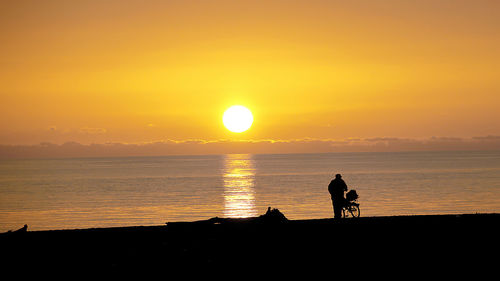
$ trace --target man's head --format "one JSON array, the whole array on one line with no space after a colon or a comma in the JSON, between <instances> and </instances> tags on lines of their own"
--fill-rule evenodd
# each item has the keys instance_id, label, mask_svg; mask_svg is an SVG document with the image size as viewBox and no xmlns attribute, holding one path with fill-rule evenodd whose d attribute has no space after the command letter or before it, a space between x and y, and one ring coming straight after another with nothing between
<instances>
[{"instance_id":1,"label":"man's head","mask_svg":"<svg viewBox=\"0 0 500 281\"><path fill-rule=\"evenodd\" d=\"M337 174L336 173L335 178L340 179L341 178L341 174Z\"/></svg>"}]
</instances>

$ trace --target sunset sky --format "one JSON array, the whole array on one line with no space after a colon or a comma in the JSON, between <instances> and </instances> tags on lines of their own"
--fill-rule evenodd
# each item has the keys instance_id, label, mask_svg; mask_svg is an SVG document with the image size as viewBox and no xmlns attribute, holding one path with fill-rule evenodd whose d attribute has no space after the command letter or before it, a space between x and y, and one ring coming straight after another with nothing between
<instances>
[{"instance_id":1,"label":"sunset sky","mask_svg":"<svg viewBox=\"0 0 500 281\"><path fill-rule=\"evenodd\" d=\"M43 142L58 144L74 142L86 145L110 143L135 144L168 141L216 141L220 140L281 141L305 139L332 140L387 138L468 138L500 135L500 1L371 1L114 1L16 1L0 2L0 145L34 145ZM222 121L224 110L235 104L247 106L255 116L253 126L244 133L233 133L224 128Z\"/></svg>"}]
</instances>

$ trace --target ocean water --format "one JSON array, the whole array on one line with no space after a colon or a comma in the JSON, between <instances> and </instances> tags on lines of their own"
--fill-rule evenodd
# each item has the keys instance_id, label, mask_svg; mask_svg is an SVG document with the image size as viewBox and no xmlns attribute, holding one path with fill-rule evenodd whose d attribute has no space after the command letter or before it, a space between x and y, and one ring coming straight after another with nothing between
<instances>
[{"instance_id":1,"label":"ocean water","mask_svg":"<svg viewBox=\"0 0 500 281\"><path fill-rule=\"evenodd\" d=\"M221 217L240 217L257 216L266 212L268 206L280 209L288 219L328 218L333 216L331 201L327 189L328 184L336 173L341 173L350 189L357 189L362 216L378 216L432 214L486 213L500 212L500 151L478 152L418 152L362 153L288 154L258 155L244 154L189 156L18 160L0 160L0 232L19 228L28 223L30 230L65 229L143 225L160 225L170 221L189 221Z\"/></svg>"}]
</instances>

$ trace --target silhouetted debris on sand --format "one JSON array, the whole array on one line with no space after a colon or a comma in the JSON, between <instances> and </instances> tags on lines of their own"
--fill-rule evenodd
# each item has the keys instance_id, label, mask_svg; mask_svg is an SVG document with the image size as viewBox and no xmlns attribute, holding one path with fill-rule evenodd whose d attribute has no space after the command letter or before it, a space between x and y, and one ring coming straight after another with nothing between
<instances>
[{"instance_id":1,"label":"silhouetted debris on sand","mask_svg":"<svg viewBox=\"0 0 500 281\"><path fill-rule=\"evenodd\" d=\"M267 212L263 215L262 215L257 218L260 219L262 221L270 223L280 223L287 222L288 220L285 216L285 215L281 213L278 209L272 209L269 206Z\"/></svg>"},{"instance_id":2,"label":"silhouetted debris on sand","mask_svg":"<svg viewBox=\"0 0 500 281\"><path fill-rule=\"evenodd\" d=\"M6 233L5 234L15 235L22 234L27 232L28 226L26 223L23 227L13 231L11 230L10 230Z\"/></svg>"},{"instance_id":3,"label":"silhouetted debris on sand","mask_svg":"<svg viewBox=\"0 0 500 281\"><path fill-rule=\"evenodd\" d=\"M162 226L130 227L50 231L28 231L22 235L0 234L0 247L3 257L9 257L2 264L4 269L12 269L17 267L37 269L58 267L73 270L114 270L125 273L129 270L172 271L187 267L194 269L207 266L213 268L249 265L254 271L269 263L274 268L290 270L298 268L308 268L349 271L355 269L377 268L389 271L404 268L417 272L427 269L440 271L455 269L474 269L479 265L485 266L494 261L499 249L499 214L372 217L336 220L330 219L302 220L288 220L279 210L269 208L265 214L255 218L213 218L208 220L192 222L173 222ZM270 259L272 263L262 262Z\"/></svg>"},{"instance_id":4,"label":"silhouetted debris on sand","mask_svg":"<svg viewBox=\"0 0 500 281\"><path fill-rule=\"evenodd\" d=\"M26 223L23 227L17 230L13 231L13 233L23 233L27 232L28 226Z\"/></svg>"},{"instance_id":5,"label":"silhouetted debris on sand","mask_svg":"<svg viewBox=\"0 0 500 281\"><path fill-rule=\"evenodd\" d=\"M215 217L207 220L191 222L167 222L166 224L170 226L178 225L195 224L219 224L242 223L257 223L274 224L278 224L283 223L288 221L284 214L277 209L273 209L270 207L268 207L267 212L264 214L257 217L233 218L225 218Z\"/></svg>"}]
</instances>

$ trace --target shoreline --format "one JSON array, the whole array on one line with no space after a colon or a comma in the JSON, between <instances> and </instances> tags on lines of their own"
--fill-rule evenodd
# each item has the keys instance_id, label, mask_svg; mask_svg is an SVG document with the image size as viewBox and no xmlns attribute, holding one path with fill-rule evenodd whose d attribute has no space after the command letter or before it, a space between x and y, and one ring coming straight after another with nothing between
<instances>
[{"instance_id":1,"label":"shoreline","mask_svg":"<svg viewBox=\"0 0 500 281\"><path fill-rule=\"evenodd\" d=\"M77 270L82 268L117 271L125 270L130 267L143 270L170 269L174 270L185 267L208 267L217 265L236 266L243 264L252 264L263 259L272 259L274 265L330 266L345 258L331 254L341 252L356 253L356 264L371 264L380 260L380 255L388 256L383 261L398 264L425 256L428 262L440 263L441 259L459 263L468 263L486 259L498 249L500 213L486 214L417 215L411 216L365 217L337 220L332 219L284 220L268 219L264 216L242 219L228 219L214 218L207 220L188 222L169 222L164 225L60 230L52 230L0 233L0 245L4 257L8 257L5 268L14 268L21 259L23 266L42 268L56 264L65 268Z\"/></svg>"},{"instance_id":2,"label":"shoreline","mask_svg":"<svg viewBox=\"0 0 500 281\"><path fill-rule=\"evenodd\" d=\"M153 225L137 225L115 226L90 227L78 228L43 229L37 230L30 230L28 225L27 232L32 233L55 232L89 231L110 230L122 230L140 228L154 228L163 227L169 224L195 224L207 222L216 218L236 222L244 223L255 219L259 217L230 218L226 218L212 217L214 218L189 221L167 221L163 224ZM357 220L358 223L364 223L368 221L377 221L382 222L388 220L392 220L418 218L434 218L457 217L457 218L465 216L500 216L500 213L492 213L486 212L484 213L466 213L434 214L423 214L401 215L379 216L375 216L343 219L341 221ZM333 222L334 218L312 218L310 219L291 219L287 222L296 223L315 222L319 223L328 222ZM0 239L10 233L20 231L22 227L0 232Z\"/></svg>"}]
</instances>

